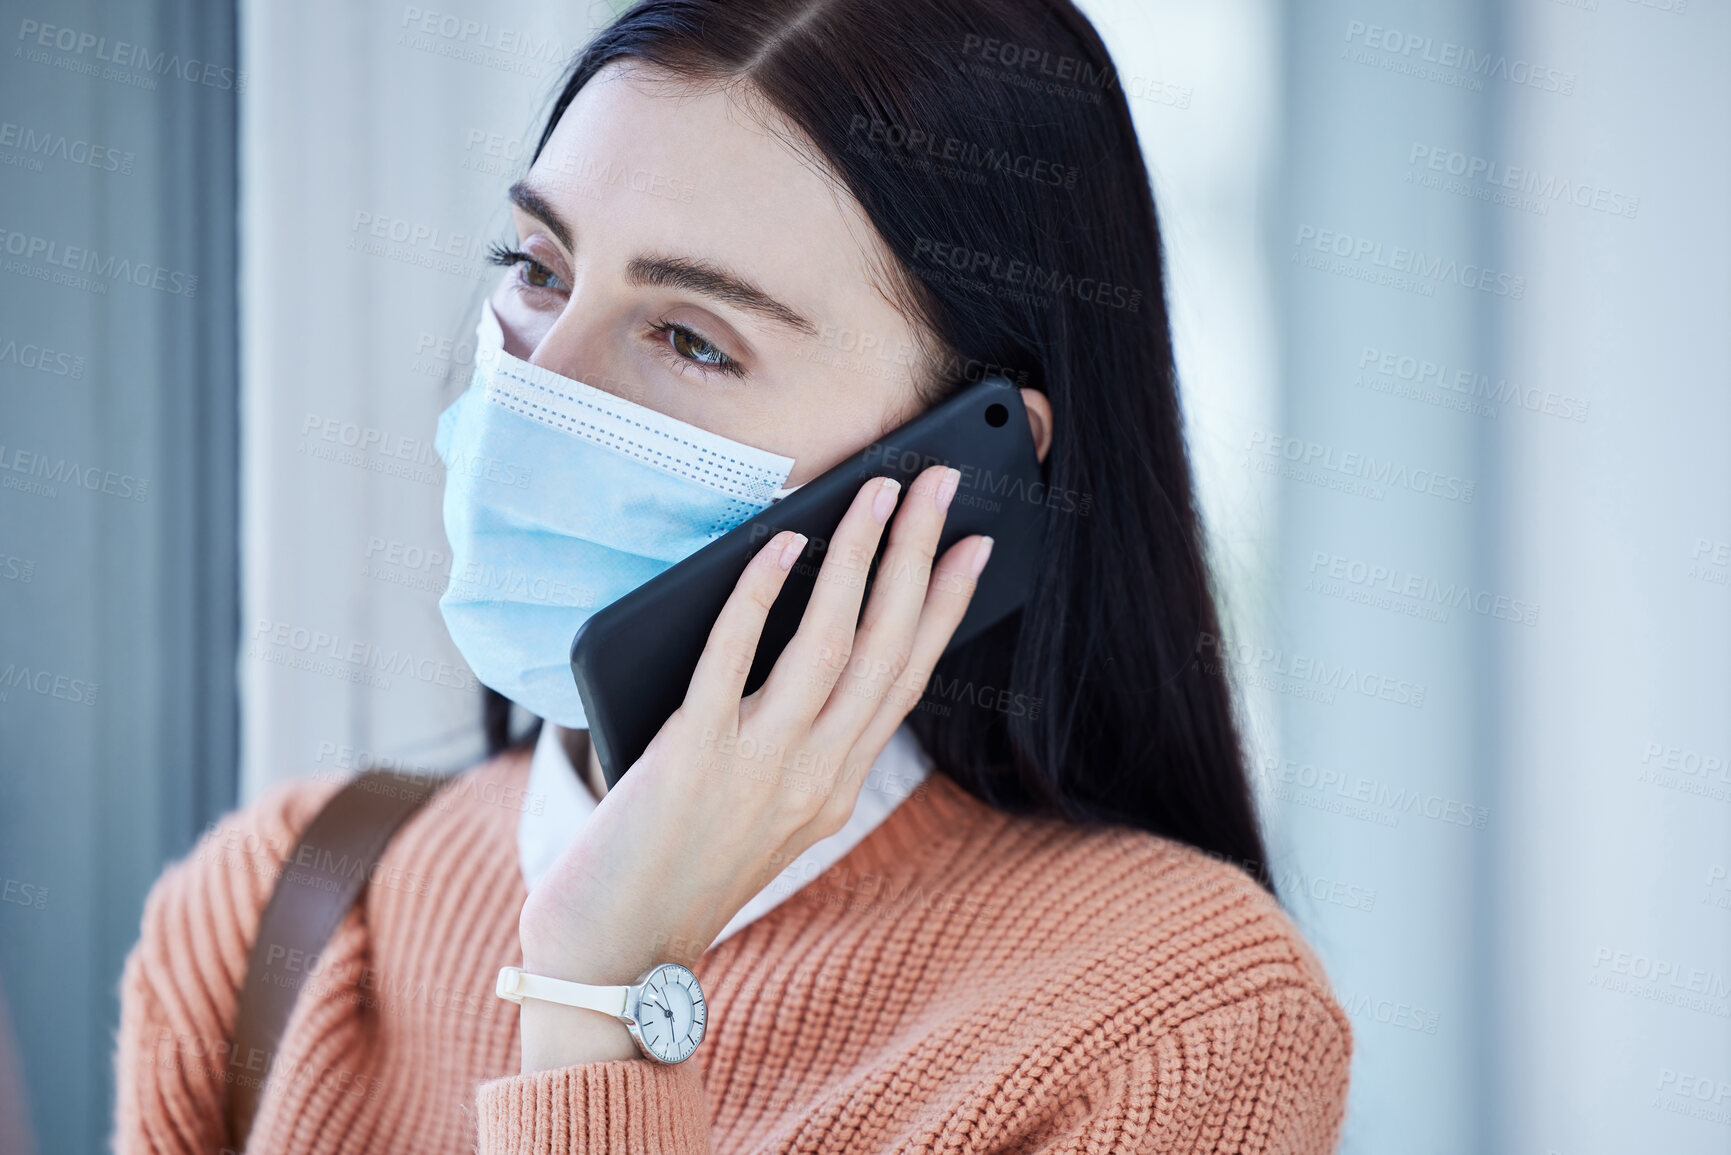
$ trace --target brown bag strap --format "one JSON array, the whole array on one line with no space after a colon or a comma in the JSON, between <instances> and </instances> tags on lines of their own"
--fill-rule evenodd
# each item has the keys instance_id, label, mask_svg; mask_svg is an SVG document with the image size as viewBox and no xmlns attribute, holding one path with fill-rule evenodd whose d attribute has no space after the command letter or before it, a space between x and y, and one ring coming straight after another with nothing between
<instances>
[{"instance_id":1,"label":"brown bag strap","mask_svg":"<svg viewBox=\"0 0 1731 1155\"><path fill-rule=\"evenodd\" d=\"M230 1080L225 1111L232 1149L243 1152L272 1065L310 960L317 957L364 889L384 849L399 827L429 799L446 778L374 770L360 773L338 790L307 826L283 867L253 939L237 1008L232 1061L243 1071L258 1071L256 1076Z\"/></svg>"}]
</instances>

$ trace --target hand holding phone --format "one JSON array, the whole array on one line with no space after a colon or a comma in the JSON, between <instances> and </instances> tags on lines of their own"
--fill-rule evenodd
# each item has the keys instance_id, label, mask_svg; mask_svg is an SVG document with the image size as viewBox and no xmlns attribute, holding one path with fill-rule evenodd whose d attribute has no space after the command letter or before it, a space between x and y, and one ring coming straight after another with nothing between
<instances>
[{"instance_id":1,"label":"hand holding phone","mask_svg":"<svg viewBox=\"0 0 1731 1155\"><path fill-rule=\"evenodd\" d=\"M574 841L530 893L518 920L525 970L611 983L661 960L694 962L738 911L793 858L846 824L869 769L922 691L927 674L968 611L978 576L993 554L985 537L971 534L940 553L939 541L960 480L959 470L936 465L921 472L897 505L900 482L877 476L858 486L822 560L800 624L758 691L747 693L746 683L772 607L807 544L794 531L780 530L755 550L709 631L682 701ZM887 543L868 598L865 585L888 522Z\"/></svg>"},{"instance_id":2,"label":"hand holding phone","mask_svg":"<svg viewBox=\"0 0 1731 1155\"><path fill-rule=\"evenodd\" d=\"M907 485L932 465L954 466L959 475L935 548L944 550L972 533L995 538L993 559L947 645L960 645L1024 605L1039 561L1047 494L1020 391L1003 378L990 378L967 388L870 445L588 619L572 641L572 669L590 727L590 738L610 789L618 783L683 700L712 627L754 556L777 532L794 531L807 539L763 625L743 691L749 695L762 685L800 624L822 566L862 482L882 475ZM868 564L863 578L869 586L878 570Z\"/></svg>"}]
</instances>

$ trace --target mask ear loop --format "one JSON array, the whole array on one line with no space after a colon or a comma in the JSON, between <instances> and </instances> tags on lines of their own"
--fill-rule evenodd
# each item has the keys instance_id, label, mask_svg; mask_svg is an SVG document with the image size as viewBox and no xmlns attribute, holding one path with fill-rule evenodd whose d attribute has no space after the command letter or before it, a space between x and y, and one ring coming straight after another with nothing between
<instances>
[{"instance_id":1,"label":"mask ear loop","mask_svg":"<svg viewBox=\"0 0 1731 1155\"><path fill-rule=\"evenodd\" d=\"M502 329L489 299L483 300L482 311L476 330L475 364L480 365L490 365L496 362L503 351L504 343Z\"/></svg>"}]
</instances>

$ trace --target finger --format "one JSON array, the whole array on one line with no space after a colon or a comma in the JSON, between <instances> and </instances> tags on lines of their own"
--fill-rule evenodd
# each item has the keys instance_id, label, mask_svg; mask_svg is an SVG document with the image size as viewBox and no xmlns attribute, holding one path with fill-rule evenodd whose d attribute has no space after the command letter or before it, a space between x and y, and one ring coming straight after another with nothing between
<instances>
[{"instance_id":1,"label":"finger","mask_svg":"<svg viewBox=\"0 0 1731 1155\"><path fill-rule=\"evenodd\" d=\"M938 466L924 471L914 482L895 517L888 542L873 581L871 595L855 637L852 655L814 726L850 747L876 712L880 700L911 657L916 627L922 614L937 547L961 473L953 468Z\"/></svg>"},{"instance_id":2,"label":"finger","mask_svg":"<svg viewBox=\"0 0 1731 1155\"><path fill-rule=\"evenodd\" d=\"M847 752L841 761L841 771L822 807L807 827L817 838L842 827L856 806L858 795L878 756L920 699L933 670L963 617L977 583L977 578L990 555L991 539L973 534L950 547L932 572L909 660L895 678L876 695L876 709L852 744L838 743ZM851 783L851 790L841 788Z\"/></svg>"},{"instance_id":3,"label":"finger","mask_svg":"<svg viewBox=\"0 0 1731 1155\"><path fill-rule=\"evenodd\" d=\"M748 564L713 625L685 696L685 708L716 708L737 710L766 620L791 567L805 547L806 535L785 531L775 534Z\"/></svg>"},{"instance_id":4,"label":"finger","mask_svg":"<svg viewBox=\"0 0 1731 1155\"><path fill-rule=\"evenodd\" d=\"M855 744L864 749L881 750L919 701L934 670L966 612L984 567L989 563L993 540L976 534L952 545L934 569L916 630L909 660L883 695L877 710Z\"/></svg>"},{"instance_id":5,"label":"finger","mask_svg":"<svg viewBox=\"0 0 1731 1155\"><path fill-rule=\"evenodd\" d=\"M893 479L885 477L871 479L862 486L833 534L798 629L778 659L762 690L764 708L773 710L788 724L807 725L818 713L851 653L866 578L901 485Z\"/></svg>"}]
</instances>

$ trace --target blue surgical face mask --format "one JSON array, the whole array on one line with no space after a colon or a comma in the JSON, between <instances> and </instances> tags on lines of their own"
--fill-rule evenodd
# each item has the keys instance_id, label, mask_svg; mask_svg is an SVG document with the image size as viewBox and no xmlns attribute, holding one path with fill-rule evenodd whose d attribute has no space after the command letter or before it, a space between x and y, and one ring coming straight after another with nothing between
<instances>
[{"instance_id":1,"label":"blue surgical face mask","mask_svg":"<svg viewBox=\"0 0 1731 1155\"><path fill-rule=\"evenodd\" d=\"M740 524L795 487L783 488L794 460L741 444L515 358L504 351L501 329L488 303L478 327L473 383L439 418L435 447L446 467L443 519L451 547L451 581L439 604L451 637L479 680L535 714L562 727L583 728L588 724L568 663L572 637L589 616Z\"/></svg>"}]
</instances>

